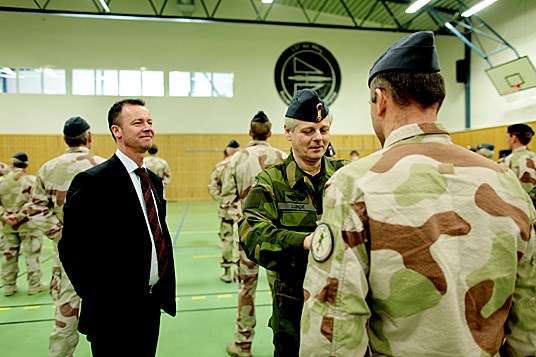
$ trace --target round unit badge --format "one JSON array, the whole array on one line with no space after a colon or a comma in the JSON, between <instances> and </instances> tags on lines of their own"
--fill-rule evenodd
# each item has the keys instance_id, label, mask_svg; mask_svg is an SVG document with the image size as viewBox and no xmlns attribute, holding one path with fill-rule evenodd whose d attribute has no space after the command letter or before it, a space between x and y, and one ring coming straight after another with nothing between
<instances>
[{"instance_id":1,"label":"round unit badge","mask_svg":"<svg viewBox=\"0 0 536 357\"><path fill-rule=\"evenodd\" d=\"M333 250L333 245L334 241L329 227L327 224L321 223L317 227L313 235L311 243L311 252L313 257L315 261L319 262L323 262L327 260L330 256Z\"/></svg>"},{"instance_id":2,"label":"round unit badge","mask_svg":"<svg viewBox=\"0 0 536 357\"><path fill-rule=\"evenodd\" d=\"M282 53L277 62L275 69L275 84L278 92L283 101L288 105L296 91L303 89L310 89L315 90L324 101L329 105L333 103L337 96L340 88L341 80L341 75L339 66L333 55L324 47L314 43L308 42L302 42L294 45L288 48Z\"/></svg>"}]
</instances>

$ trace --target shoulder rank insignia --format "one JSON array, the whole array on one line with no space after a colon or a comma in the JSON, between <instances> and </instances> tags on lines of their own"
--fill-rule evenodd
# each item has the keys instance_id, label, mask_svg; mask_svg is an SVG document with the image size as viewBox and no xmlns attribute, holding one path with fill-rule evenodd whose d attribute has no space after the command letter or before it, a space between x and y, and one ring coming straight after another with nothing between
<instances>
[{"instance_id":1,"label":"shoulder rank insignia","mask_svg":"<svg viewBox=\"0 0 536 357\"><path fill-rule=\"evenodd\" d=\"M311 252L314 260L321 263L325 261L329 258L332 253L333 249L333 237L330 230L329 226L324 223L318 225L313 234L311 245Z\"/></svg>"}]
</instances>

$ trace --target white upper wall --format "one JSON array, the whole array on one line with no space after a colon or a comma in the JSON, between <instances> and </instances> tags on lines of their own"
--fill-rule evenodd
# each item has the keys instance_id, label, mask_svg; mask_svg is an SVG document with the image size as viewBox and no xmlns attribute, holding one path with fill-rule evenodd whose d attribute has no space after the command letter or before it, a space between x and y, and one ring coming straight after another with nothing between
<instances>
[{"instance_id":1,"label":"white upper wall","mask_svg":"<svg viewBox=\"0 0 536 357\"><path fill-rule=\"evenodd\" d=\"M480 128L536 120L536 88L529 89L504 96L500 96L485 72L489 65L484 59L473 52L471 64L471 128ZM518 51L520 56L528 56L536 66L536 0L500 0L478 14L514 48ZM515 53L510 49L490 57L493 67L516 59ZM501 47L496 43L484 42L486 52L489 53Z\"/></svg>"},{"instance_id":2,"label":"white upper wall","mask_svg":"<svg viewBox=\"0 0 536 357\"><path fill-rule=\"evenodd\" d=\"M79 18L10 13L0 13L0 31L7 40L2 43L0 66L23 67L35 67L50 66L69 70L75 68L122 69L174 70L208 72L234 72L234 98L196 98L144 97L154 120L157 133L247 133L250 118L260 109L264 110L273 122L273 133L283 133L283 121L286 105L280 98L274 85L274 70L277 59L286 48L300 42L314 42L326 48L334 55L341 69L342 81L339 96L331 107L335 120L332 133L337 134L373 134L369 116L367 77L371 65L392 43L407 34L399 33L264 25L209 23L182 23ZM98 96L65 96L0 94L0 133L60 134L64 122L69 116L80 115L90 122L94 133L108 133L107 110L119 98ZM452 130L464 128L464 86L456 82L455 62L463 57L463 43L454 36L437 36L436 41L443 73L447 84L447 98L438 117Z\"/></svg>"}]
</instances>

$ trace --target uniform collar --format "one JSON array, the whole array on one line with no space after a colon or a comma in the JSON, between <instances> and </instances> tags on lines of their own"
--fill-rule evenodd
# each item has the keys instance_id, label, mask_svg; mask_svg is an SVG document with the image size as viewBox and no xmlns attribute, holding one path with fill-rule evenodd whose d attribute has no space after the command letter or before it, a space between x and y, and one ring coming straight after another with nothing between
<instances>
[{"instance_id":1,"label":"uniform collar","mask_svg":"<svg viewBox=\"0 0 536 357\"><path fill-rule=\"evenodd\" d=\"M68 147L65 151L65 153L88 153L91 151L85 146L79 146L77 147Z\"/></svg>"},{"instance_id":2,"label":"uniform collar","mask_svg":"<svg viewBox=\"0 0 536 357\"><path fill-rule=\"evenodd\" d=\"M446 129L445 125L441 122L427 122L425 123L415 124L411 124L403 126L393 131L387 138L384 144L384 148L391 146L405 139L421 135L438 134L443 134L450 135Z\"/></svg>"},{"instance_id":3,"label":"uniform collar","mask_svg":"<svg viewBox=\"0 0 536 357\"><path fill-rule=\"evenodd\" d=\"M520 147L513 149L512 152L517 152L521 151L528 150L527 146L520 146Z\"/></svg>"},{"instance_id":4,"label":"uniform collar","mask_svg":"<svg viewBox=\"0 0 536 357\"><path fill-rule=\"evenodd\" d=\"M284 162L286 169L286 174L288 183L291 188L294 188L295 185L301 181L305 181L309 185L313 186L310 181L306 176L302 169L300 169L295 160L293 156L292 149L290 153ZM323 156L322 161L321 169L319 173L322 177L321 182L325 179L327 182L327 178L332 176L336 169L331 162L327 157Z\"/></svg>"},{"instance_id":5,"label":"uniform collar","mask_svg":"<svg viewBox=\"0 0 536 357\"><path fill-rule=\"evenodd\" d=\"M259 145L270 146L270 145L267 141L253 140L248 142L247 147L255 146Z\"/></svg>"}]
</instances>

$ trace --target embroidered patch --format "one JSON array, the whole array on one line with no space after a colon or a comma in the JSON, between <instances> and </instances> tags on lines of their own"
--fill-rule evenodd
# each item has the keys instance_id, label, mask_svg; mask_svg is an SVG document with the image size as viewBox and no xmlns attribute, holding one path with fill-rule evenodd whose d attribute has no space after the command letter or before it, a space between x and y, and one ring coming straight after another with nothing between
<instances>
[{"instance_id":1,"label":"embroidered patch","mask_svg":"<svg viewBox=\"0 0 536 357\"><path fill-rule=\"evenodd\" d=\"M314 260L321 263L325 261L329 258L333 251L333 243L334 243L332 234L328 225L324 223L320 223L316 228L312 238L311 245L311 252Z\"/></svg>"}]
</instances>

